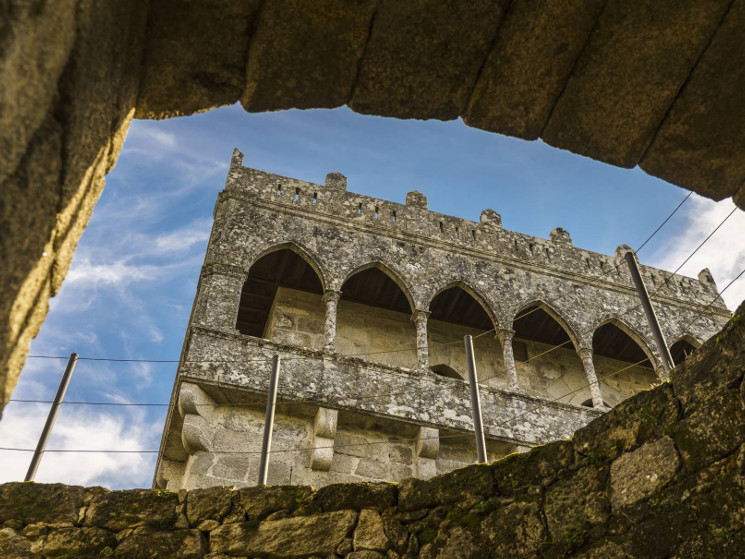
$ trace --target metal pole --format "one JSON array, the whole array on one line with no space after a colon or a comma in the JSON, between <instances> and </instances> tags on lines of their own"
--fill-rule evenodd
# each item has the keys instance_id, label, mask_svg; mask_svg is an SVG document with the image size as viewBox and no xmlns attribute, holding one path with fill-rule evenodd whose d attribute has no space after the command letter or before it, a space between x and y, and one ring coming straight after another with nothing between
<instances>
[{"instance_id":1,"label":"metal pole","mask_svg":"<svg viewBox=\"0 0 745 559\"><path fill-rule=\"evenodd\" d=\"M266 485L268 466L268 461L271 444L274 419L276 402L280 361L279 355L275 354L272 361L272 367L267 398L266 414L262 445L258 484L261 486Z\"/></svg>"},{"instance_id":2,"label":"metal pole","mask_svg":"<svg viewBox=\"0 0 745 559\"><path fill-rule=\"evenodd\" d=\"M37 471L39 464L58 414L60 405L62 402L72 376L77 361L80 355L72 353L69 358L68 362L49 413L26 475L25 481L33 481Z\"/></svg>"},{"instance_id":3,"label":"metal pole","mask_svg":"<svg viewBox=\"0 0 745 559\"><path fill-rule=\"evenodd\" d=\"M471 335L465 335L464 340L467 360L472 412L476 443L477 454L479 463L486 463L487 461L481 411L480 398L477 379L475 364L473 345L473 340Z\"/></svg>"},{"instance_id":4,"label":"metal pole","mask_svg":"<svg viewBox=\"0 0 745 559\"><path fill-rule=\"evenodd\" d=\"M637 260L635 254L631 251L627 251L624 256L627 263L638 294L656 343L659 352L663 361L662 366L666 373L674 367L674 363L661 329L639 269Z\"/></svg>"}]
</instances>

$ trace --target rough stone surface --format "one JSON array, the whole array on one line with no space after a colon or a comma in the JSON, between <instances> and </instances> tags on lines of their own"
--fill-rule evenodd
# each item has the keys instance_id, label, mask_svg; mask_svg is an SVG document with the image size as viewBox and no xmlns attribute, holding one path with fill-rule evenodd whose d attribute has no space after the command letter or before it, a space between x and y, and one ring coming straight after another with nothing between
<instances>
[{"instance_id":1,"label":"rough stone surface","mask_svg":"<svg viewBox=\"0 0 745 559\"><path fill-rule=\"evenodd\" d=\"M382 521L379 513L371 509L363 509L360 514L357 526L354 533L353 546L355 550L386 551L389 546L389 542L384 530Z\"/></svg>"},{"instance_id":2,"label":"rough stone surface","mask_svg":"<svg viewBox=\"0 0 745 559\"><path fill-rule=\"evenodd\" d=\"M444 120L457 118L465 108L478 73L490 49L507 3L503 0L476 0L466 3L431 0L413 0L405 2L394 0L382 0L377 8L349 107L361 113L384 114L401 118L434 118Z\"/></svg>"},{"instance_id":3,"label":"rough stone surface","mask_svg":"<svg viewBox=\"0 0 745 559\"><path fill-rule=\"evenodd\" d=\"M651 175L657 176L717 200L734 194L733 185L745 182L745 159L741 156L745 145L745 107L732 92L745 91L745 51L742 47L742 34L745 27L745 1L735 0L730 9L670 110L640 164L641 168ZM735 200L741 207L745 206L745 199Z\"/></svg>"},{"instance_id":4,"label":"rough stone surface","mask_svg":"<svg viewBox=\"0 0 745 559\"><path fill-rule=\"evenodd\" d=\"M496 40L477 82L463 118L467 125L491 131L496 131L526 139L535 139L539 137L554 105L605 3L603 0L513 0L499 29Z\"/></svg>"},{"instance_id":5,"label":"rough stone surface","mask_svg":"<svg viewBox=\"0 0 745 559\"><path fill-rule=\"evenodd\" d=\"M680 459L672 439L666 436L654 442L647 443L634 451L623 455L612 463L610 486L612 492L611 499L611 505L615 511L634 504L643 499L648 497L657 492L667 484L674 476L680 466Z\"/></svg>"},{"instance_id":6,"label":"rough stone surface","mask_svg":"<svg viewBox=\"0 0 745 559\"><path fill-rule=\"evenodd\" d=\"M93 498L86 508L84 524L88 526L99 526L114 531L120 531L126 528L139 527L167 529L172 528L176 520L175 507L178 503L177 494L164 492L151 494L147 491L134 489L118 492L103 492Z\"/></svg>"},{"instance_id":7,"label":"rough stone surface","mask_svg":"<svg viewBox=\"0 0 745 559\"><path fill-rule=\"evenodd\" d=\"M301 557L333 553L339 545L351 531L357 519L357 513L350 511L338 511L329 513L322 513L315 516L291 518L261 523L257 529L249 523L222 526L211 533L210 545L212 550L233 555L268 555L288 557Z\"/></svg>"},{"instance_id":8,"label":"rough stone surface","mask_svg":"<svg viewBox=\"0 0 745 559\"><path fill-rule=\"evenodd\" d=\"M663 559L717 559L741 556L745 543L745 431L737 431L738 442L727 454L682 466L675 428L686 421L686 413L672 415L665 431L648 430L642 439L627 425L632 415L646 416L644 409L680 395L697 411L710 401L721 405L725 396L743 406L745 357L745 303L726 327L697 352L697 357L674 371L671 384L636 396L596 421L600 428L583 430L573 441L560 441L489 464L473 466L428 480L410 479L398 485L343 484L316 491L306 487L275 487L171 493L158 490L134 492L26 483L0 485L0 554L5 557L168 557L225 559L229 557L385 559L408 558L492 558ZM215 519L198 531L176 527L171 521L191 501L195 510ZM635 441L633 445L619 444L612 454L601 441L628 432L636 434L618 441ZM725 414L711 415L708 430L716 434L728 420ZM226 503L240 503L255 513L230 511L223 517ZM320 504L336 501L343 509L327 511ZM213 508L199 502L211 496L221 505ZM370 487L384 488L372 505Z\"/></svg>"},{"instance_id":9,"label":"rough stone surface","mask_svg":"<svg viewBox=\"0 0 745 559\"><path fill-rule=\"evenodd\" d=\"M383 116L453 118L458 110L473 125L499 133L535 137L548 115L553 115L544 136L549 142L602 160L633 167L649 151L641 163L650 173L717 199L731 195L743 207L742 72L743 0L708 2L609 2L598 18L599 3L520 0L493 6L481 1L463 7L434 2L377 2L372 0L307 2L295 0L259 2L144 0L121 2L8 0L0 8L0 204L0 257L7 271L0 279L0 409L16 384L27 351L68 268L72 254L118 153L133 111L151 118L163 118L233 102L239 94L249 110L338 106L351 101L360 111L375 111Z\"/></svg>"},{"instance_id":10,"label":"rough stone surface","mask_svg":"<svg viewBox=\"0 0 745 559\"><path fill-rule=\"evenodd\" d=\"M606 5L553 110L542 136L548 144L578 152L583 152L602 161L630 168L638 163L664 117L719 24L731 1L723 0L703 3L696 0L647 0L630 3L623 0L610 0ZM589 153L583 146L593 145Z\"/></svg>"},{"instance_id":11,"label":"rough stone surface","mask_svg":"<svg viewBox=\"0 0 745 559\"><path fill-rule=\"evenodd\" d=\"M376 3L372 0L357 0L350 2L339 2L335 0L317 0L311 3L300 0L275 0L263 3L256 31L251 42L246 68L245 87L241 101L246 110L254 112L287 108L331 108L341 106L348 101L357 71L358 62L364 50Z\"/></svg>"},{"instance_id":12,"label":"rough stone surface","mask_svg":"<svg viewBox=\"0 0 745 559\"><path fill-rule=\"evenodd\" d=\"M39 485L28 483L10 483L0 486L0 523L13 519L21 522L25 525L39 523L73 525L78 519L78 511L83 502L84 491L82 487L59 484Z\"/></svg>"},{"instance_id":13,"label":"rough stone surface","mask_svg":"<svg viewBox=\"0 0 745 559\"><path fill-rule=\"evenodd\" d=\"M236 102L244 90L246 61L251 30L255 23L260 1L203 0L198 2L185 2L178 0L151 0L148 15L148 28L143 65L142 81L138 98L136 116L140 118L164 118L189 114Z\"/></svg>"}]
</instances>

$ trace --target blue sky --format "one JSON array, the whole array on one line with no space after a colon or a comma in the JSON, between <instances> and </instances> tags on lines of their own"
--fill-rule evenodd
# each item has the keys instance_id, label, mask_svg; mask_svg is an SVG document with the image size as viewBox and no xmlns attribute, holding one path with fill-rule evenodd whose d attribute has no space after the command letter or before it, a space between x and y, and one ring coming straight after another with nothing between
<instances>
[{"instance_id":1,"label":"blue sky","mask_svg":"<svg viewBox=\"0 0 745 559\"><path fill-rule=\"evenodd\" d=\"M50 313L31 349L31 354L126 358L178 359L209 232L216 195L223 187L230 157L235 146L245 153L244 165L322 184L327 172L338 171L348 176L348 190L403 203L407 191L418 189L427 195L431 209L476 221L485 207L500 212L505 228L542 237L559 225L571 233L575 246L610 254L622 243L636 248L685 196L687 192L636 170L619 169L536 142L527 142L468 128L460 121L443 122L387 119L358 115L347 109L248 114L236 105L194 116L163 121L133 121L121 155L75 255L70 273L51 305ZM166 408L127 406L118 407L64 405L48 448L81 448L158 449ZM167 403L176 369L175 364L119 363L80 361L75 372L66 400ZM156 455L46 454L36 480L114 487L149 487ZM640 256L641 262L673 270L734 207L729 199L717 204L694 195ZM682 272L692 276L708 265L721 288L745 266L745 214L738 210ZM33 448L42 427L49 405L10 402L0 423L0 446ZM65 361L29 358L13 397L19 399L52 399ZM0 482L23 479L31 455L0 451ZM745 280L739 281L724 295L731 309L745 297Z\"/></svg>"}]
</instances>

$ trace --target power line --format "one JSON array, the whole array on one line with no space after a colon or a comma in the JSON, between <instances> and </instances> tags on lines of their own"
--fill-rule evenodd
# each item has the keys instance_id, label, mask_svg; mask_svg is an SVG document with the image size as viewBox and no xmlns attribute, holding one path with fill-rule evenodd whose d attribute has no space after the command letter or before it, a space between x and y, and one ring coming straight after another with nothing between
<instances>
[{"instance_id":1,"label":"power line","mask_svg":"<svg viewBox=\"0 0 745 559\"><path fill-rule=\"evenodd\" d=\"M648 243L662 228L675 214L680 208L691 196L693 192L689 190L689 192L684 198L668 216L642 244L637 248L635 252L639 253Z\"/></svg>"}]
</instances>

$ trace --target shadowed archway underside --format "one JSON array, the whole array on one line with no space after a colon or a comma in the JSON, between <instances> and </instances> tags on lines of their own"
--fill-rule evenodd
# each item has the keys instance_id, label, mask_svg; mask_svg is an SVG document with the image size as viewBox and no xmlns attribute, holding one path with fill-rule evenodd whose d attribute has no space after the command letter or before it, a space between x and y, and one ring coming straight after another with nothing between
<instances>
[{"instance_id":1,"label":"shadowed archway underside","mask_svg":"<svg viewBox=\"0 0 745 559\"><path fill-rule=\"evenodd\" d=\"M645 0L638 2L543 2L539 6L517 1L446 2L363 0L353 3L248 0L182 3L175 0L134 0L130 2L9 2L1 16L5 47L0 55L0 244L3 273L0 279L0 406L9 398L29 348L69 267L71 257L120 150L131 117L170 118L240 101L248 111L348 106L361 113L402 118L453 119L460 116L470 126L527 139L542 138L546 143L622 167L640 166L644 171L717 200L730 196L745 208L745 105L740 100L745 84L745 51L740 40L745 32L745 1Z\"/></svg>"}]
</instances>

